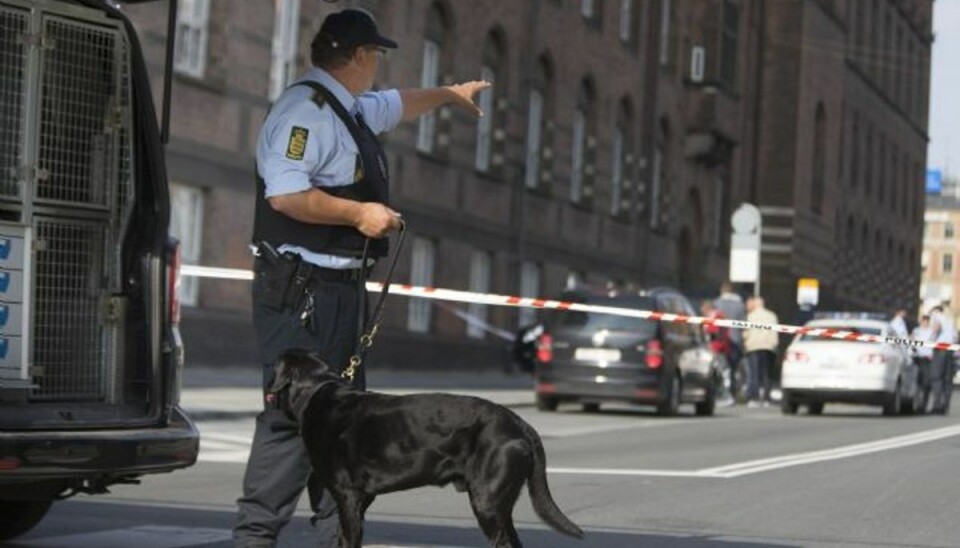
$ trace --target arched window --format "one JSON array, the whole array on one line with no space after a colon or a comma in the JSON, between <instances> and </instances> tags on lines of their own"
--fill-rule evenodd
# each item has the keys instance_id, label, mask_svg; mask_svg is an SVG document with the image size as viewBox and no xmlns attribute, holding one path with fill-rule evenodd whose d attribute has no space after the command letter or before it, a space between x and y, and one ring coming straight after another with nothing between
<instances>
[{"instance_id":1,"label":"arched window","mask_svg":"<svg viewBox=\"0 0 960 548\"><path fill-rule=\"evenodd\" d=\"M548 55L544 54L538 58L531 84L528 100L526 153L525 166L525 184L527 188L547 190L552 178L552 118L553 98L552 94L553 82L553 66Z\"/></svg>"},{"instance_id":2,"label":"arched window","mask_svg":"<svg viewBox=\"0 0 960 548\"><path fill-rule=\"evenodd\" d=\"M850 155L851 159L850 174L851 188L856 189L858 185L860 176L859 164L861 143L860 142L859 119L859 114L854 110L853 117L852 134Z\"/></svg>"},{"instance_id":3,"label":"arched window","mask_svg":"<svg viewBox=\"0 0 960 548\"><path fill-rule=\"evenodd\" d=\"M594 192L595 166L593 161L596 142L594 130L595 90L591 77L587 77L582 80L572 121L571 162L571 173L569 198L573 203L587 205L591 202Z\"/></svg>"},{"instance_id":4,"label":"arched window","mask_svg":"<svg viewBox=\"0 0 960 548\"><path fill-rule=\"evenodd\" d=\"M433 3L428 11L424 36L420 83L422 88L431 88L439 85L442 78L444 54L450 40L450 26L449 15L444 7L439 3ZM416 146L417 150L427 153L434 153L438 142L437 119L437 111L432 111L420 117Z\"/></svg>"},{"instance_id":5,"label":"arched window","mask_svg":"<svg viewBox=\"0 0 960 548\"><path fill-rule=\"evenodd\" d=\"M887 155L888 151L884 134L879 134L879 148L877 182L877 194L878 202L881 206L885 203L887 180Z\"/></svg>"},{"instance_id":6,"label":"arched window","mask_svg":"<svg viewBox=\"0 0 960 548\"><path fill-rule=\"evenodd\" d=\"M611 166L610 215L617 216L630 210L630 200L629 195L633 184L630 176L633 169L632 139L633 115L633 109L629 98L625 97L620 101L610 149L611 153Z\"/></svg>"},{"instance_id":7,"label":"arched window","mask_svg":"<svg viewBox=\"0 0 960 548\"><path fill-rule=\"evenodd\" d=\"M818 214L822 213L823 205L826 173L825 164L826 128L826 116L825 109L822 102L817 104L815 115L814 136L812 166L811 197L811 210Z\"/></svg>"},{"instance_id":8,"label":"arched window","mask_svg":"<svg viewBox=\"0 0 960 548\"><path fill-rule=\"evenodd\" d=\"M868 122L866 130L865 155L865 176L864 185L865 193L868 197L871 195L873 183L873 167L874 163L873 136L872 128Z\"/></svg>"},{"instance_id":9,"label":"arched window","mask_svg":"<svg viewBox=\"0 0 960 548\"><path fill-rule=\"evenodd\" d=\"M502 78L505 74L505 51L503 35L499 30L489 32L484 47L480 78L490 83L491 87L481 92L478 98L478 105L484 115L477 120L477 143L475 159L475 167L479 172L499 172L503 162L503 151L504 137L502 113L506 110L500 103L505 101L503 91L506 87Z\"/></svg>"},{"instance_id":10,"label":"arched window","mask_svg":"<svg viewBox=\"0 0 960 548\"><path fill-rule=\"evenodd\" d=\"M669 121L665 116L660 119L657 141L655 146L651 178L651 190L649 195L650 227L657 228L665 218L664 207L667 203L670 190L669 177L670 144L671 134Z\"/></svg>"}]
</instances>

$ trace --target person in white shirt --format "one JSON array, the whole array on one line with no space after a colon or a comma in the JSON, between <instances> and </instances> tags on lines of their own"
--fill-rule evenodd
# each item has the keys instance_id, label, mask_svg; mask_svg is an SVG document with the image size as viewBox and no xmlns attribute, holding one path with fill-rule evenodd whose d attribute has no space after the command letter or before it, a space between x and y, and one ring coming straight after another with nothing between
<instances>
[{"instance_id":1,"label":"person in white shirt","mask_svg":"<svg viewBox=\"0 0 960 548\"><path fill-rule=\"evenodd\" d=\"M952 381L954 374L953 352L944 350L934 350L930 370L930 397L932 401L932 412L945 415L948 413L953 390ZM953 316L941 306L936 306L931 311L931 326L935 342L952 344L957 342L957 334Z\"/></svg>"},{"instance_id":2,"label":"person in white shirt","mask_svg":"<svg viewBox=\"0 0 960 548\"><path fill-rule=\"evenodd\" d=\"M924 404L922 408L926 410L930 395L930 375L931 361L933 354L933 349L929 347L918 347L912 349L912 358L918 369L918 384L923 392ZM911 333L911 339L919 341L933 341L933 332L928 315L922 315L918 325Z\"/></svg>"},{"instance_id":3,"label":"person in white shirt","mask_svg":"<svg viewBox=\"0 0 960 548\"><path fill-rule=\"evenodd\" d=\"M905 309L898 309L890 323L891 328L896 337L905 339L909 337L909 331L905 320L907 313Z\"/></svg>"}]
</instances>

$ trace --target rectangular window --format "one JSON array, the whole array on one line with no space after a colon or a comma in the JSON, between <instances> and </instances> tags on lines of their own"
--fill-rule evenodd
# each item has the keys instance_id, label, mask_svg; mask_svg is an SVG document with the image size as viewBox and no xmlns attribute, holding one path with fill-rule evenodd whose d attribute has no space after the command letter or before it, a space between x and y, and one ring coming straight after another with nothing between
<instances>
[{"instance_id":1,"label":"rectangular window","mask_svg":"<svg viewBox=\"0 0 960 548\"><path fill-rule=\"evenodd\" d=\"M633 0L621 0L620 4L619 35L621 41L626 42L631 41L632 37Z\"/></svg>"},{"instance_id":2,"label":"rectangular window","mask_svg":"<svg viewBox=\"0 0 960 548\"><path fill-rule=\"evenodd\" d=\"M489 293L491 286L491 254L485 251L477 250L472 253L471 259L469 288L471 292L484 293ZM468 307L468 312L471 319L467 327L467 334L470 338L481 339L485 336L485 328L489 321L488 305L472 303Z\"/></svg>"},{"instance_id":3,"label":"rectangular window","mask_svg":"<svg viewBox=\"0 0 960 548\"><path fill-rule=\"evenodd\" d=\"M654 152L652 182L652 187L650 197L650 227L655 228L659 225L660 205L660 199L662 180L662 153L659 148Z\"/></svg>"},{"instance_id":4,"label":"rectangular window","mask_svg":"<svg viewBox=\"0 0 960 548\"><path fill-rule=\"evenodd\" d=\"M421 237L417 237L413 239L411 263L411 285L432 287L434 278L435 246L431 240ZM432 303L427 299L411 299L409 303L408 316L408 330L416 332L425 333L429 332L431 323Z\"/></svg>"},{"instance_id":5,"label":"rectangular window","mask_svg":"<svg viewBox=\"0 0 960 548\"><path fill-rule=\"evenodd\" d=\"M954 239L954 227L953 223L948 222L944 224L944 239Z\"/></svg>"},{"instance_id":6,"label":"rectangular window","mask_svg":"<svg viewBox=\"0 0 960 548\"><path fill-rule=\"evenodd\" d=\"M178 8L175 43L176 45L174 63L174 67L177 72L197 78L202 78L204 74L207 54L209 7L209 0L181 0Z\"/></svg>"},{"instance_id":7,"label":"rectangular window","mask_svg":"<svg viewBox=\"0 0 960 548\"><path fill-rule=\"evenodd\" d=\"M611 174L611 196L610 211L611 215L615 216L619 214L621 210L623 177L623 159L624 137L622 128L617 127L614 132L611 150L612 157Z\"/></svg>"},{"instance_id":8,"label":"rectangular window","mask_svg":"<svg viewBox=\"0 0 960 548\"><path fill-rule=\"evenodd\" d=\"M723 4L723 21L721 45L721 56L720 79L722 84L731 90L736 89L738 45L740 10L739 6L732 0L726 0Z\"/></svg>"},{"instance_id":9,"label":"rectangular window","mask_svg":"<svg viewBox=\"0 0 960 548\"><path fill-rule=\"evenodd\" d=\"M427 39L424 43L421 88L433 88L438 86L439 80L439 60L440 48L438 43ZM436 112L432 111L420 117L418 136L416 146L418 151L429 153L433 151L434 147L436 128Z\"/></svg>"},{"instance_id":10,"label":"rectangular window","mask_svg":"<svg viewBox=\"0 0 960 548\"><path fill-rule=\"evenodd\" d=\"M670 54L669 49L670 33L671 11L671 0L661 0L661 16L659 40L659 62L661 66L666 66L669 64Z\"/></svg>"},{"instance_id":11,"label":"rectangular window","mask_svg":"<svg viewBox=\"0 0 960 548\"><path fill-rule=\"evenodd\" d=\"M540 286L541 270L538 264L528 261L523 261L521 269L520 292L520 296L525 297L540 297ZM520 326L530 325L536 321L536 311L531 308L520 308L519 317Z\"/></svg>"},{"instance_id":12,"label":"rectangular window","mask_svg":"<svg viewBox=\"0 0 960 548\"><path fill-rule=\"evenodd\" d=\"M494 113L494 89L496 76L494 70L487 66L481 68L481 79L491 83L490 87L480 92L478 100L478 105L484 115L479 118L477 126L477 144L475 166L478 171L487 172L490 167Z\"/></svg>"},{"instance_id":13,"label":"rectangular window","mask_svg":"<svg viewBox=\"0 0 960 548\"><path fill-rule=\"evenodd\" d=\"M204 197L202 189L195 187L171 183L170 188L171 215L170 222L170 235L180 241L182 265L199 265L201 257ZM190 306L196 306L198 302L198 279L193 276L185 276L181 279L180 290L180 300L183 305Z\"/></svg>"},{"instance_id":14,"label":"rectangular window","mask_svg":"<svg viewBox=\"0 0 960 548\"><path fill-rule=\"evenodd\" d=\"M582 110L577 109L574 114L572 130L571 172L570 189L569 197L572 202L577 203L581 202L582 194L585 138L586 115Z\"/></svg>"},{"instance_id":15,"label":"rectangular window","mask_svg":"<svg viewBox=\"0 0 960 548\"><path fill-rule=\"evenodd\" d=\"M582 16L586 18L591 19L595 16L595 9L596 9L594 0L581 0L581 12Z\"/></svg>"},{"instance_id":16,"label":"rectangular window","mask_svg":"<svg viewBox=\"0 0 960 548\"><path fill-rule=\"evenodd\" d=\"M540 176L540 163L542 140L543 106L543 96L539 90L531 90L529 98L529 106L527 130L525 182L527 188L537 188Z\"/></svg>"},{"instance_id":17,"label":"rectangular window","mask_svg":"<svg viewBox=\"0 0 960 548\"><path fill-rule=\"evenodd\" d=\"M298 44L298 37L300 10L300 0L275 0L275 12L270 79L269 100L274 101L293 79L295 75Z\"/></svg>"},{"instance_id":18,"label":"rectangular window","mask_svg":"<svg viewBox=\"0 0 960 548\"><path fill-rule=\"evenodd\" d=\"M953 264L953 257L952 253L946 253L943 255L942 266L942 270L944 274L952 274Z\"/></svg>"}]
</instances>

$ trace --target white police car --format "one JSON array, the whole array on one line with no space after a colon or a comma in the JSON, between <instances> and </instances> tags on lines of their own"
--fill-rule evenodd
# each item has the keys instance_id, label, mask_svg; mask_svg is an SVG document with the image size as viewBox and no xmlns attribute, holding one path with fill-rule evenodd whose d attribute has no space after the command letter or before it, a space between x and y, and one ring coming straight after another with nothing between
<instances>
[{"instance_id":1,"label":"white police car","mask_svg":"<svg viewBox=\"0 0 960 548\"><path fill-rule=\"evenodd\" d=\"M788 347L783 362L781 382L783 393L781 404L784 414L796 414L799 405L805 405L811 414L821 414L825 403L836 402L875 405L882 406L884 415L922 412L925 402L924 394L918 383L918 371L907 351L892 345L825 338L806 334L797 336ZM891 335L889 322L876 319L855 319L835 318L813 320L804 327L819 328L882 336Z\"/></svg>"}]
</instances>

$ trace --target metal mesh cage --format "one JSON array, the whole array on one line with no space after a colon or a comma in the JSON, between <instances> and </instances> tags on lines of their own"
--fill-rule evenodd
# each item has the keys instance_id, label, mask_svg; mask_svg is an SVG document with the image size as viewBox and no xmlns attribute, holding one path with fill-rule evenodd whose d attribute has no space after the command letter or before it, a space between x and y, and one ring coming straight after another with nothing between
<instances>
[{"instance_id":1,"label":"metal mesh cage","mask_svg":"<svg viewBox=\"0 0 960 548\"><path fill-rule=\"evenodd\" d=\"M23 108L26 56L26 48L23 41L28 25L27 12L10 10L0 5L0 73L4 77L0 81L0 196L19 197L18 173L22 155Z\"/></svg>"},{"instance_id":2,"label":"metal mesh cage","mask_svg":"<svg viewBox=\"0 0 960 548\"><path fill-rule=\"evenodd\" d=\"M42 172L37 181L37 201L104 207L112 207L113 185L107 183L117 175L114 169L117 133L123 117L119 83L127 78L119 71L121 50L118 46L119 34L113 29L52 16L44 18L44 35L48 46L44 48L42 60L40 135L38 143L38 166Z\"/></svg>"},{"instance_id":3,"label":"metal mesh cage","mask_svg":"<svg viewBox=\"0 0 960 548\"><path fill-rule=\"evenodd\" d=\"M36 220L35 307L33 364L37 373L36 381L39 386L32 395L32 400L81 399L97 400L103 397L110 372L105 366L113 362L108 339L112 330L105 326L102 290L104 271L104 254L107 232L104 223L87 221L38 218Z\"/></svg>"}]
</instances>

